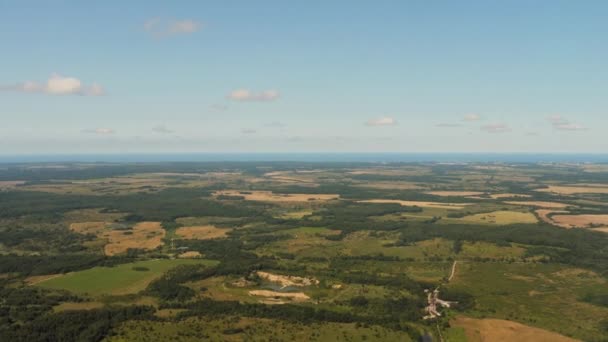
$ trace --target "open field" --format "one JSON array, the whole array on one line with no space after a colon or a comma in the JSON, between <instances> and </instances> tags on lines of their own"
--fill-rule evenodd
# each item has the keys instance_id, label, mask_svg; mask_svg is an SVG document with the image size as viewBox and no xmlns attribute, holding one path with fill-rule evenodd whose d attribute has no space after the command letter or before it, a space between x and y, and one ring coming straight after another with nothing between
<instances>
[{"instance_id":1,"label":"open field","mask_svg":"<svg viewBox=\"0 0 608 342\"><path fill-rule=\"evenodd\" d=\"M471 204L465 203L448 203L438 202L416 201L393 200L389 199L370 199L372 200L367 200L357 201L360 203L396 203L405 206L413 206L433 208L448 209L452 209L456 210L466 208L464 207Z\"/></svg>"},{"instance_id":2,"label":"open field","mask_svg":"<svg viewBox=\"0 0 608 342\"><path fill-rule=\"evenodd\" d=\"M212 225L206 225L204 226L197 226L181 227L176 230L176 235L182 238L189 239L207 240L212 239L223 238L227 236L227 233L231 231L231 229L226 229L218 228Z\"/></svg>"},{"instance_id":3,"label":"open field","mask_svg":"<svg viewBox=\"0 0 608 342\"><path fill-rule=\"evenodd\" d=\"M165 231L161 226L160 222L139 222L130 230L114 230L103 233L102 236L108 239L108 244L105 245L104 250L106 255L114 255L124 253L129 249L139 249L152 250L162 245L162 240L165 235Z\"/></svg>"},{"instance_id":4,"label":"open field","mask_svg":"<svg viewBox=\"0 0 608 342\"><path fill-rule=\"evenodd\" d=\"M296 301L307 301L311 298L302 292L282 292L267 290L252 290L248 293L253 296L266 297L272 299L284 299ZM284 303L282 302L276 302L279 303Z\"/></svg>"},{"instance_id":5,"label":"open field","mask_svg":"<svg viewBox=\"0 0 608 342\"><path fill-rule=\"evenodd\" d=\"M545 208L560 209L568 207L570 205L566 204L557 202L537 201L505 201L504 203L515 205L516 205Z\"/></svg>"},{"instance_id":6,"label":"open field","mask_svg":"<svg viewBox=\"0 0 608 342\"><path fill-rule=\"evenodd\" d=\"M227 196L242 197L246 200L255 201L278 202L296 202L319 201L326 201L340 198L339 195L333 194L276 194L271 191L245 191L228 190L224 191L218 191L213 194L216 196Z\"/></svg>"},{"instance_id":7,"label":"open field","mask_svg":"<svg viewBox=\"0 0 608 342\"><path fill-rule=\"evenodd\" d=\"M484 192L472 191L429 191L424 193L428 194L443 197L456 196L460 197L469 196L479 196L484 194Z\"/></svg>"},{"instance_id":8,"label":"open field","mask_svg":"<svg viewBox=\"0 0 608 342\"><path fill-rule=\"evenodd\" d=\"M212 265L217 263L209 260L179 259L159 259L157 260L151 260L141 261L119 265L114 267L97 267L87 270L70 273L56 277L37 283L36 286L52 289L60 289L65 290L79 294L95 296L106 295L118 295L133 294L145 289L150 282L159 277L165 272L172 268L179 265L192 264L199 264ZM133 268L145 268L148 270L137 270Z\"/></svg>"},{"instance_id":9,"label":"open field","mask_svg":"<svg viewBox=\"0 0 608 342\"><path fill-rule=\"evenodd\" d=\"M507 211L495 211L493 212L483 213L466 216L459 219L449 219L451 220L455 220L459 222L462 222L478 224L487 224L504 225L524 223L536 223L537 219L534 214L525 212Z\"/></svg>"},{"instance_id":10,"label":"open field","mask_svg":"<svg viewBox=\"0 0 608 342\"><path fill-rule=\"evenodd\" d=\"M587 228L597 226L601 227L604 226L608 226L608 215L600 215L584 214L576 215L556 214L551 217L552 221L557 225L567 228Z\"/></svg>"},{"instance_id":11,"label":"open field","mask_svg":"<svg viewBox=\"0 0 608 342\"><path fill-rule=\"evenodd\" d=\"M0 190L3 190L13 188L17 186L25 184L25 181L0 181Z\"/></svg>"},{"instance_id":12,"label":"open field","mask_svg":"<svg viewBox=\"0 0 608 342\"><path fill-rule=\"evenodd\" d=\"M527 198L531 197L531 195L512 193L499 193L497 194L492 194L489 196L493 199L513 198Z\"/></svg>"},{"instance_id":13,"label":"open field","mask_svg":"<svg viewBox=\"0 0 608 342\"><path fill-rule=\"evenodd\" d=\"M576 185L569 185L565 186L559 185L550 185L546 188L538 189L535 191L554 193L564 195L587 194L608 194L608 186L603 185L595 186L590 186L588 183L586 186Z\"/></svg>"},{"instance_id":14,"label":"open field","mask_svg":"<svg viewBox=\"0 0 608 342\"><path fill-rule=\"evenodd\" d=\"M572 342L579 341L556 333L510 321L498 319L477 319L458 316L450 322L452 326L464 328L466 336L468 342L473 342L494 341L499 342L522 341L549 342Z\"/></svg>"}]
</instances>

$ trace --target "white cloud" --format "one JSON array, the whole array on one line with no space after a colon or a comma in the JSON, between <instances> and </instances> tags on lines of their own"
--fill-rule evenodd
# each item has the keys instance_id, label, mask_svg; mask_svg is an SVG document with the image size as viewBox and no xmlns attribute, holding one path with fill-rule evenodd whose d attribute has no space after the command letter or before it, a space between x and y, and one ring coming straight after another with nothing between
<instances>
[{"instance_id":1,"label":"white cloud","mask_svg":"<svg viewBox=\"0 0 608 342\"><path fill-rule=\"evenodd\" d=\"M224 104L214 104L210 106L210 109L221 112L228 110L228 106Z\"/></svg>"},{"instance_id":2,"label":"white cloud","mask_svg":"<svg viewBox=\"0 0 608 342\"><path fill-rule=\"evenodd\" d=\"M70 95L93 96L100 96L105 95L105 91L103 87L96 83L89 85L84 85L79 79L72 77L65 77L54 72L45 83L34 81L27 81L13 85L0 86L0 91L12 91L28 93L42 93L52 95Z\"/></svg>"},{"instance_id":3,"label":"white cloud","mask_svg":"<svg viewBox=\"0 0 608 342\"><path fill-rule=\"evenodd\" d=\"M470 122L478 121L482 119L481 118L480 115L476 114L468 114L464 116L463 121Z\"/></svg>"},{"instance_id":4,"label":"white cloud","mask_svg":"<svg viewBox=\"0 0 608 342\"><path fill-rule=\"evenodd\" d=\"M280 96L279 92L275 90L267 90L259 92L253 92L247 89L238 89L229 93L227 96L228 99L236 101L272 101L277 100Z\"/></svg>"},{"instance_id":5,"label":"white cloud","mask_svg":"<svg viewBox=\"0 0 608 342\"><path fill-rule=\"evenodd\" d=\"M114 134L115 132L113 129L109 128L97 128L95 129L86 129L81 132L86 133L102 135L107 135Z\"/></svg>"},{"instance_id":6,"label":"white cloud","mask_svg":"<svg viewBox=\"0 0 608 342\"><path fill-rule=\"evenodd\" d=\"M177 20L173 20L167 21L160 18L151 18L144 22L143 27L145 31L149 33L158 38L170 36L175 35L191 34L197 32L202 28L202 24L200 22L190 19Z\"/></svg>"},{"instance_id":7,"label":"white cloud","mask_svg":"<svg viewBox=\"0 0 608 342\"><path fill-rule=\"evenodd\" d=\"M368 126L393 126L397 125L397 121L394 118L390 117L383 117L379 118L373 119L368 120L365 124Z\"/></svg>"},{"instance_id":8,"label":"white cloud","mask_svg":"<svg viewBox=\"0 0 608 342\"><path fill-rule=\"evenodd\" d=\"M241 132L243 134L255 134L257 131L254 129L242 129Z\"/></svg>"},{"instance_id":9,"label":"white cloud","mask_svg":"<svg viewBox=\"0 0 608 342\"><path fill-rule=\"evenodd\" d=\"M511 128L507 125L503 123L495 123L493 124L489 124L481 126L481 130L490 133L501 133L510 132Z\"/></svg>"},{"instance_id":10,"label":"white cloud","mask_svg":"<svg viewBox=\"0 0 608 342\"><path fill-rule=\"evenodd\" d=\"M566 119L560 115L552 115L547 118L547 119L551 124L554 129L564 131L578 131L587 130L587 127L584 126L576 123L573 123Z\"/></svg>"},{"instance_id":11,"label":"white cloud","mask_svg":"<svg viewBox=\"0 0 608 342\"><path fill-rule=\"evenodd\" d=\"M152 131L156 133L166 134L173 133L173 130L172 130L168 128L164 125L159 125L152 128Z\"/></svg>"}]
</instances>

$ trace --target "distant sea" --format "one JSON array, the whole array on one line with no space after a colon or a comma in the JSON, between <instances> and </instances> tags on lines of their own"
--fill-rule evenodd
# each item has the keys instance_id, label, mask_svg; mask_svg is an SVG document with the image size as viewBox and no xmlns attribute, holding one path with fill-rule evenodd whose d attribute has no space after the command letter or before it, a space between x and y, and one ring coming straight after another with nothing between
<instances>
[{"instance_id":1,"label":"distant sea","mask_svg":"<svg viewBox=\"0 0 608 342\"><path fill-rule=\"evenodd\" d=\"M46 163L69 162L87 162L114 163L139 162L143 163L162 162L199 162L222 161L288 161L311 162L358 162L381 163L416 162L432 162L453 163L472 162L491 163L495 162L520 163L608 163L608 154L592 154L506 153L216 153L176 153L172 154L85 154L27 155L0 155L0 163Z\"/></svg>"}]
</instances>

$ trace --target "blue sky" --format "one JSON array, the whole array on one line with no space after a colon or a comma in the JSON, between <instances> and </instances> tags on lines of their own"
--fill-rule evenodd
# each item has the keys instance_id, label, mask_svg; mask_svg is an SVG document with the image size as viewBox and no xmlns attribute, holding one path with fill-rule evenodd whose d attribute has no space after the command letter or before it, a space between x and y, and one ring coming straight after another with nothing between
<instances>
[{"instance_id":1,"label":"blue sky","mask_svg":"<svg viewBox=\"0 0 608 342\"><path fill-rule=\"evenodd\" d=\"M608 125L608 1L131 1L0 1L0 154L44 153L201 152L608 152L608 139L604 138Z\"/></svg>"}]
</instances>

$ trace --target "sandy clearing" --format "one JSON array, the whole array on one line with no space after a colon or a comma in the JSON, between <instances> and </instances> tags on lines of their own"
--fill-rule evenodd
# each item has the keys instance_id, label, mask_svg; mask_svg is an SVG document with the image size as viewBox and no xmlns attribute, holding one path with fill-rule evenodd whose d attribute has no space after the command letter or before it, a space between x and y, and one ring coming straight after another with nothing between
<instances>
[{"instance_id":1,"label":"sandy clearing","mask_svg":"<svg viewBox=\"0 0 608 342\"><path fill-rule=\"evenodd\" d=\"M368 200L356 201L359 203L395 203L399 204L403 206L413 206L434 208L445 209L452 209L456 210L466 208L464 207L472 203L448 203L436 202L414 201L395 200L387 199L371 199L373 200Z\"/></svg>"},{"instance_id":2,"label":"sandy clearing","mask_svg":"<svg viewBox=\"0 0 608 342\"><path fill-rule=\"evenodd\" d=\"M489 196L493 199L512 198L528 198L532 196L524 194L506 193L499 193L497 194L492 194Z\"/></svg>"},{"instance_id":3,"label":"sandy clearing","mask_svg":"<svg viewBox=\"0 0 608 342\"><path fill-rule=\"evenodd\" d=\"M424 192L424 193L432 195L445 197L452 196L479 196L484 194L483 192L475 191L430 191L428 192Z\"/></svg>"},{"instance_id":4,"label":"sandy clearing","mask_svg":"<svg viewBox=\"0 0 608 342\"><path fill-rule=\"evenodd\" d=\"M556 225L549 216L550 214L555 213L569 213L566 211L561 210L541 209L536 209L535 212L541 220L547 223L552 225Z\"/></svg>"},{"instance_id":5,"label":"sandy clearing","mask_svg":"<svg viewBox=\"0 0 608 342\"><path fill-rule=\"evenodd\" d=\"M289 276L279 275L261 271L257 271L256 274L261 278L271 282L280 283L283 287L294 286L309 286L318 284L320 282L314 278L310 278L294 276Z\"/></svg>"},{"instance_id":6,"label":"sandy clearing","mask_svg":"<svg viewBox=\"0 0 608 342\"><path fill-rule=\"evenodd\" d=\"M196 251L188 251L178 255L178 258L187 258L185 259L194 258L198 258L202 256L200 252Z\"/></svg>"},{"instance_id":7,"label":"sandy clearing","mask_svg":"<svg viewBox=\"0 0 608 342\"><path fill-rule=\"evenodd\" d=\"M291 299L295 301L306 301L310 299L310 297L302 292L279 292L268 290L251 290L248 294L255 296L267 297L278 298L287 298Z\"/></svg>"},{"instance_id":8,"label":"sandy clearing","mask_svg":"<svg viewBox=\"0 0 608 342\"><path fill-rule=\"evenodd\" d=\"M566 204L557 202L535 201L506 201L503 203L517 205L529 206L545 208L549 208L560 209L568 207L570 205Z\"/></svg>"},{"instance_id":9,"label":"sandy clearing","mask_svg":"<svg viewBox=\"0 0 608 342\"><path fill-rule=\"evenodd\" d=\"M585 214L575 215L559 214L557 215L553 215L551 218L554 223L560 226L568 228L588 228L592 226L608 226L608 215L604 214Z\"/></svg>"},{"instance_id":10,"label":"sandy clearing","mask_svg":"<svg viewBox=\"0 0 608 342\"><path fill-rule=\"evenodd\" d=\"M451 325L464 328L467 340L471 342L499 342L522 341L549 342L573 342L577 340L546 330L521 324L516 322L498 319L476 319L460 316L450 321Z\"/></svg>"},{"instance_id":11,"label":"sandy clearing","mask_svg":"<svg viewBox=\"0 0 608 342\"><path fill-rule=\"evenodd\" d=\"M271 191L248 191L228 190L223 191L218 191L213 194L216 196L224 195L225 196L242 196L245 200L273 202L296 202L319 201L326 201L340 198L339 195L335 194L276 194Z\"/></svg>"},{"instance_id":12,"label":"sandy clearing","mask_svg":"<svg viewBox=\"0 0 608 342\"><path fill-rule=\"evenodd\" d=\"M185 239L189 239L206 240L222 238L227 236L227 233L233 229L221 229L216 227L212 225L203 225L201 226L195 226L181 227L176 230L176 234L181 237Z\"/></svg>"},{"instance_id":13,"label":"sandy clearing","mask_svg":"<svg viewBox=\"0 0 608 342\"><path fill-rule=\"evenodd\" d=\"M583 194L587 193L602 194L608 194L608 187L602 186L601 185L595 186L569 186L549 185L547 188L537 189L534 191L543 192L548 192L560 194L564 195Z\"/></svg>"},{"instance_id":14,"label":"sandy clearing","mask_svg":"<svg viewBox=\"0 0 608 342\"><path fill-rule=\"evenodd\" d=\"M165 235L165 231L162 227L160 222L140 222L134 226L132 230L114 230L103 233L102 236L108 239L108 243L104 248L105 254L110 256L126 252L129 248L152 250L162 245L162 240Z\"/></svg>"}]
</instances>

